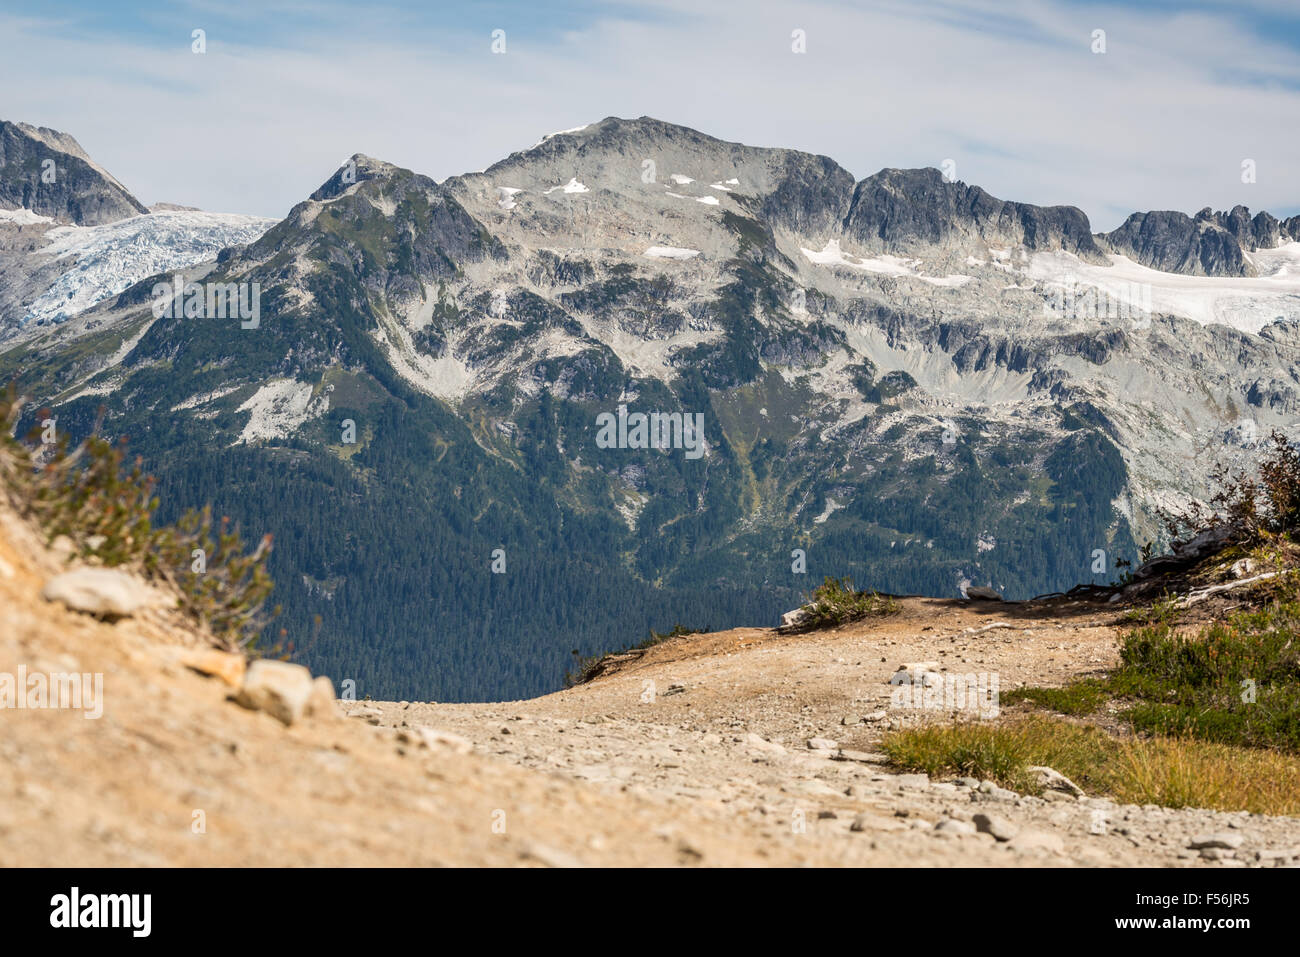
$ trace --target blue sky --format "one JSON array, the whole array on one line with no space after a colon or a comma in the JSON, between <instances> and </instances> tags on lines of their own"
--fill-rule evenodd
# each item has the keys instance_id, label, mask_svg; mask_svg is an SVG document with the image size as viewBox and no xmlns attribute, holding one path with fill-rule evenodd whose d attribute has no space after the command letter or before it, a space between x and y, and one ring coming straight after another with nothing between
<instances>
[{"instance_id":1,"label":"blue sky","mask_svg":"<svg viewBox=\"0 0 1300 957\"><path fill-rule=\"evenodd\" d=\"M1043 0L877 0L873 2L711 2L700 0L445 3L200 0L167 3L7 0L0 19L0 116L68 131L142 199L280 216L327 178L348 154L364 152L440 178L483 167L553 131L611 116L651 115L731 140L824 152L861 178L885 166L935 166L953 158L958 176L1004 198L1082 206L1098 229L1112 228L1134 209L1248 206L1281 214L1300 212L1300 1L1153 0L1124 4ZM207 53L191 53L192 30L206 30ZM791 31L806 31L807 53L791 52ZM1255 161L1257 182L1241 183L1241 162ZM495 29L506 31L506 54L490 51ZM1093 53L1093 30L1105 30L1106 53Z\"/></svg>"}]
</instances>

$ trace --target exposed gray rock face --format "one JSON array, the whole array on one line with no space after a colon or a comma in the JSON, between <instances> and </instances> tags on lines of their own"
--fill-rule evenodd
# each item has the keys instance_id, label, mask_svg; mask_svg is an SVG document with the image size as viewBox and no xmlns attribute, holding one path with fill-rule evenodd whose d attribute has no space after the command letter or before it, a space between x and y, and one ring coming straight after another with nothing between
<instances>
[{"instance_id":1,"label":"exposed gray rock face","mask_svg":"<svg viewBox=\"0 0 1300 957\"><path fill-rule=\"evenodd\" d=\"M1279 221L1266 211L1262 211L1251 218L1247 207L1238 205L1231 211L1225 225L1244 247L1253 252L1261 248L1272 249L1291 236L1283 236Z\"/></svg>"},{"instance_id":2,"label":"exposed gray rock face","mask_svg":"<svg viewBox=\"0 0 1300 957\"><path fill-rule=\"evenodd\" d=\"M845 223L845 232L866 245L894 249L917 245L964 246L972 240L1007 247L1023 245L1027 250L1064 250L1088 261L1103 262L1102 253L1094 241L1086 215L1078 208L1065 206L1043 207L999 200L980 188L957 181L948 183L937 169L885 169L857 184Z\"/></svg>"},{"instance_id":3,"label":"exposed gray rock face","mask_svg":"<svg viewBox=\"0 0 1300 957\"><path fill-rule=\"evenodd\" d=\"M761 210L762 218L774 227L809 235L817 235L838 229L854 188L854 181L850 174L829 158L783 150L777 170L775 187L765 199Z\"/></svg>"},{"instance_id":4,"label":"exposed gray rock face","mask_svg":"<svg viewBox=\"0 0 1300 957\"><path fill-rule=\"evenodd\" d=\"M58 131L0 120L0 209L26 208L39 215L78 225L99 225L146 213L148 209L107 172L93 162L73 137Z\"/></svg>"},{"instance_id":5,"label":"exposed gray rock face","mask_svg":"<svg viewBox=\"0 0 1300 957\"><path fill-rule=\"evenodd\" d=\"M714 199L730 194L746 196L746 203L767 225L809 235L837 234L849 207L855 185L852 175L828 157L793 150L760 148L724 141L688 128L647 117L628 119L609 117L580 130L550 136L531 149L515 153L478 174L453 177L442 184L458 195L487 181L506 188L549 178L559 187L581 170L580 184L588 191L605 191L658 202L666 190L680 186L717 190Z\"/></svg>"},{"instance_id":6,"label":"exposed gray rock face","mask_svg":"<svg viewBox=\"0 0 1300 957\"><path fill-rule=\"evenodd\" d=\"M1207 220L1196 220L1175 210L1132 214L1121 227L1105 236L1112 249L1154 269L1191 275L1247 275L1248 265L1236 240L1226 230Z\"/></svg>"},{"instance_id":7,"label":"exposed gray rock face","mask_svg":"<svg viewBox=\"0 0 1300 957\"><path fill-rule=\"evenodd\" d=\"M1227 213L1203 209L1194 218L1178 211L1157 211L1133 214L1117 229L1103 236L1104 243L1112 250L1154 269L1188 275L1213 276L1255 276L1258 272L1245 254L1262 249L1271 249L1300 237L1300 216L1281 222L1265 211L1251 217L1247 208L1240 205Z\"/></svg>"}]
</instances>

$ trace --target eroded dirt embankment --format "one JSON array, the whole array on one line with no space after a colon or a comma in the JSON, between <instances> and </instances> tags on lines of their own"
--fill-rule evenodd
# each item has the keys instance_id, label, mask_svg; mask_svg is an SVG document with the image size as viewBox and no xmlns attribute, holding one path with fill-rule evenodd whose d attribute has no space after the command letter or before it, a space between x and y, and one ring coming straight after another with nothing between
<instances>
[{"instance_id":1,"label":"eroded dirt embankment","mask_svg":"<svg viewBox=\"0 0 1300 957\"><path fill-rule=\"evenodd\" d=\"M530 701L504 704L338 703L338 714L308 718L289 726L229 702L230 686L182 664L201 641L175 612L149 611L108 624L40 598L41 586L61 566L11 514L0 510L0 674L83 673L103 676L102 716L87 719L85 709L0 709L0 862L16 865L798 865L1189 865L1287 861L1300 852L1300 822L1289 819L1117 806L1094 798L1023 797L884 772L873 749L891 723L948 718L946 710L895 708L888 680L899 664L926 661L948 674L997 674L1002 690L1023 683L1054 684L1113 664L1117 651L1116 614L1096 604L1006 605L908 599L897 616L810 635L788 636L763 628L677 638L621 663L596 682ZM1241 839L1230 860L1209 862L1187 847L1193 836L1227 832ZM1001 838L974 830L979 813L997 819Z\"/></svg>"}]
</instances>

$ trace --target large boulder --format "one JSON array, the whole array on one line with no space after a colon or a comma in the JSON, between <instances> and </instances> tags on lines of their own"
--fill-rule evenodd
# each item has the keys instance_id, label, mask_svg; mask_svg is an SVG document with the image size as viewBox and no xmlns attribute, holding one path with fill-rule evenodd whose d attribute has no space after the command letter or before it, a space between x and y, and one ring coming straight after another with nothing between
<instances>
[{"instance_id":1,"label":"large boulder","mask_svg":"<svg viewBox=\"0 0 1300 957\"><path fill-rule=\"evenodd\" d=\"M241 689L231 697L237 703L246 708L265 712L289 726L301 718L313 693L313 679L310 671L305 666L280 661L260 659L249 664Z\"/></svg>"},{"instance_id":2,"label":"large boulder","mask_svg":"<svg viewBox=\"0 0 1300 957\"><path fill-rule=\"evenodd\" d=\"M142 608L172 605L175 600L153 588L136 576L114 569L85 567L74 569L55 576L46 582L41 594L48 601L59 601L70 609L105 618L129 617Z\"/></svg>"}]
</instances>

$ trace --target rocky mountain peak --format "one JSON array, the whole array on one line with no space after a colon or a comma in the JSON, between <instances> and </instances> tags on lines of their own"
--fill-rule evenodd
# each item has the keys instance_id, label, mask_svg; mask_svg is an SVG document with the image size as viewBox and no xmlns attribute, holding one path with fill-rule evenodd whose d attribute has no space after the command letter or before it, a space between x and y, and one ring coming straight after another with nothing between
<instances>
[{"instance_id":1,"label":"rocky mountain peak","mask_svg":"<svg viewBox=\"0 0 1300 957\"><path fill-rule=\"evenodd\" d=\"M403 170L393 164L357 152L337 169L329 179L310 195L311 200L324 201L336 198L355 185L366 181L388 177Z\"/></svg>"},{"instance_id":2,"label":"rocky mountain peak","mask_svg":"<svg viewBox=\"0 0 1300 957\"><path fill-rule=\"evenodd\" d=\"M38 215L77 225L100 225L147 213L148 209L111 175L92 160L73 137L59 131L16 122L0 121L0 209L24 208Z\"/></svg>"},{"instance_id":3,"label":"rocky mountain peak","mask_svg":"<svg viewBox=\"0 0 1300 957\"><path fill-rule=\"evenodd\" d=\"M1091 262L1103 261L1084 212L1072 206L1042 207L997 199L981 188L946 178L937 168L883 170L857 184L844 228L851 237L869 247L892 249L917 245L962 246L974 241L997 246L1023 246L1029 251L1064 250Z\"/></svg>"},{"instance_id":4,"label":"rocky mountain peak","mask_svg":"<svg viewBox=\"0 0 1300 957\"><path fill-rule=\"evenodd\" d=\"M1156 211L1132 214L1121 227L1101 237L1111 250L1156 270L1187 275L1253 277L1259 272L1246 254L1269 249L1300 239L1300 216L1282 222L1264 210L1252 217L1247 206L1237 205L1229 212L1215 211L1210 207L1203 208L1192 217L1177 211Z\"/></svg>"},{"instance_id":5,"label":"rocky mountain peak","mask_svg":"<svg viewBox=\"0 0 1300 957\"><path fill-rule=\"evenodd\" d=\"M796 150L758 147L725 141L689 128L648 117L628 119L609 117L588 126L556 133L477 174L454 178L445 185L489 195L494 189L506 192L504 208L514 208L515 194L535 189L569 195L607 193L635 203L693 210L698 219L719 204L818 249L840 237L868 251L910 254L927 247L940 247L941 252L984 255L988 245L1071 252L1091 262L1105 262L1085 215L1074 207L1042 207L999 200L978 187L948 181L935 169L885 169L860 182L831 158ZM694 199L707 209L673 204L676 199Z\"/></svg>"}]
</instances>

